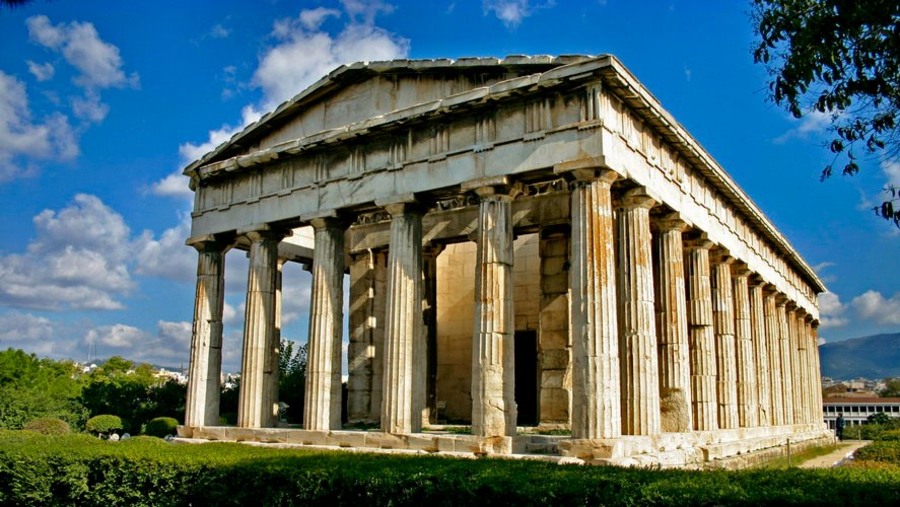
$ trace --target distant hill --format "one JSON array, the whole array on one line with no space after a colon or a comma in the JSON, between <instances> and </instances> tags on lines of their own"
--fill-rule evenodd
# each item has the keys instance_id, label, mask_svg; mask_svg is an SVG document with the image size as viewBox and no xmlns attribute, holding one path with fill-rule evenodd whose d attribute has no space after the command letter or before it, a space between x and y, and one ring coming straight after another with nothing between
<instances>
[{"instance_id":1,"label":"distant hill","mask_svg":"<svg viewBox=\"0 0 900 507\"><path fill-rule=\"evenodd\" d=\"M900 376L900 333L876 335L826 343L819 348L820 354L822 375L830 378L845 380L860 377L871 379L877 379Z\"/></svg>"}]
</instances>

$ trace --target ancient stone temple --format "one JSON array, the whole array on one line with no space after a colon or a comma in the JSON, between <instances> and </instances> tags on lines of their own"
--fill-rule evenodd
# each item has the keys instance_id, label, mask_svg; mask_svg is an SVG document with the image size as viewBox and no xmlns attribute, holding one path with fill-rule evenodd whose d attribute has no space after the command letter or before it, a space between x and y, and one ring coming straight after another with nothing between
<instances>
[{"instance_id":1,"label":"ancient stone temple","mask_svg":"<svg viewBox=\"0 0 900 507\"><path fill-rule=\"evenodd\" d=\"M825 438L820 391L816 295L825 288L813 271L725 171L613 56L512 57L502 59L404 60L353 64L339 68L186 168L195 197L190 243L199 253L188 403L182 436L447 452L526 453L535 449L579 459L612 463L698 466ZM312 273L304 428L276 427L282 265L303 262ZM249 252L238 427L219 427L224 257L231 248ZM368 424L370 431L342 430L342 376L347 375L347 422ZM471 436L441 432L444 423L471 425ZM341 341L349 341L349 371L341 372ZM349 327L341 308L349 298Z\"/></svg>"}]
</instances>

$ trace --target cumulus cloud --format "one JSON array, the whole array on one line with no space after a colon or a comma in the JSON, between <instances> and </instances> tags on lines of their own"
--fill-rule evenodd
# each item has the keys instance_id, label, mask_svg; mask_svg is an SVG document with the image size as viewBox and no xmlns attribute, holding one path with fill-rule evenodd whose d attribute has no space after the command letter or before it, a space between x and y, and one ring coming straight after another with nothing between
<instances>
[{"instance_id":1,"label":"cumulus cloud","mask_svg":"<svg viewBox=\"0 0 900 507\"><path fill-rule=\"evenodd\" d=\"M888 325L900 325L900 291L889 298L885 298L881 293L873 290L870 290L852 299L851 304L860 318L871 320L879 324Z\"/></svg>"},{"instance_id":2,"label":"cumulus cloud","mask_svg":"<svg viewBox=\"0 0 900 507\"><path fill-rule=\"evenodd\" d=\"M34 121L29 105L25 84L14 77L0 71L0 183L21 177L36 175L35 160L51 160L64 161L74 159L79 152L75 133L65 116L57 113L52 114L39 121Z\"/></svg>"},{"instance_id":3,"label":"cumulus cloud","mask_svg":"<svg viewBox=\"0 0 900 507\"><path fill-rule=\"evenodd\" d=\"M134 244L137 252L135 274L180 281L192 280L196 272L197 255L194 249L184 244L190 233L190 223L183 219L178 225L166 230L157 238L149 231L144 231Z\"/></svg>"},{"instance_id":4,"label":"cumulus cloud","mask_svg":"<svg viewBox=\"0 0 900 507\"><path fill-rule=\"evenodd\" d=\"M139 87L139 77L137 73L126 74L123 68L123 62L118 47L102 40L93 23L73 21L68 23L53 24L46 15L38 15L27 18L26 22L31 40L37 44L62 55L66 62L76 69L78 73L73 82L84 90L85 96L72 98L72 110L76 117L92 122L101 122L108 112L108 106L101 101L98 90L114 87ZM39 73L44 69L39 69L29 63L29 70L40 79Z\"/></svg>"},{"instance_id":5,"label":"cumulus cloud","mask_svg":"<svg viewBox=\"0 0 900 507\"><path fill-rule=\"evenodd\" d=\"M28 245L25 253L0 255L0 303L8 307L50 310L115 310L125 308L121 300L137 287L131 273L134 262L147 263L136 270L142 275L174 279L184 273L187 255L181 252L186 248L179 237L184 231L184 224L165 232L157 240L147 231L134 240L122 216L107 206L96 196L80 193L62 210L44 210L33 218L36 236Z\"/></svg>"},{"instance_id":6,"label":"cumulus cloud","mask_svg":"<svg viewBox=\"0 0 900 507\"><path fill-rule=\"evenodd\" d=\"M820 313L820 328L831 328L844 326L849 322L848 318L844 316L847 307L840 301L840 297L836 294L831 292L826 292L818 295L818 302Z\"/></svg>"},{"instance_id":7,"label":"cumulus cloud","mask_svg":"<svg viewBox=\"0 0 900 507\"><path fill-rule=\"evenodd\" d=\"M108 355L121 355L133 361L172 366L174 362L187 363L189 358L192 327L190 322L173 322L161 320L157 322L155 333L122 323L94 327L87 331L81 341L82 348L96 348L97 355L101 357Z\"/></svg>"},{"instance_id":8,"label":"cumulus cloud","mask_svg":"<svg viewBox=\"0 0 900 507\"><path fill-rule=\"evenodd\" d=\"M301 91L338 66L359 61L387 60L405 57L409 50L409 41L393 34L374 24L377 14L393 10L388 4L376 1L347 0L342 3L344 12L321 8L301 11L296 18L282 19L275 22L271 36L278 42L265 52L253 77L252 84L261 88L264 94L262 109L269 110ZM334 35L321 28L322 22L331 17L339 17L345 14L349 19L340 32Z\"/></svg>"},{"instance_id":9,"label":"cumulus cloud","mask_svg":"<svg viewBox=\"0 0 900 507\"><path fill-rule=\"evenodd\" d=\"M25 313L14 312L0 316L0 343L7 346L27 343L31 345L38 342L49 340L53 337L53 325L49 319Z\"/></svg>"}]
</instances>

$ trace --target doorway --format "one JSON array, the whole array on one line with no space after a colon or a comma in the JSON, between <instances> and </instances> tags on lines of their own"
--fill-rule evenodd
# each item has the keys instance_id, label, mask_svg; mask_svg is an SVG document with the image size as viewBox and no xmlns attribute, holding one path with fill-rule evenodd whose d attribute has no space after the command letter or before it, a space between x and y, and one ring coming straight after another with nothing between
<instances>
[{"instance_id":1,"label":"doorway","mask_svg":"<svg viewBox=\"0 0 900 507\"><path fill-rule=\"evenodd\" d=\"M537 333L533 330L515 331L515 399L517 406L517 426L536 426L538 421L538 392Z\"/></svg>"}]
</instances>

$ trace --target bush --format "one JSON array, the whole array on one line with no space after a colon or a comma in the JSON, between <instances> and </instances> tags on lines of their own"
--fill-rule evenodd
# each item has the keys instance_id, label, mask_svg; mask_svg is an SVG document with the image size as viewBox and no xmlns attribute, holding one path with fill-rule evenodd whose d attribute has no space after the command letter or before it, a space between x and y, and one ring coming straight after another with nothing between
<instances>
[{"instance_id":1,"label":"bush","mask_svg":"<svg viewBox=\"0 0 900 507\"><path fill-rule=\"evenodd\" d=\"M893 430L889 430L884 432L880 435L879 440L888 441L900 441L900 430L897 429Z\"/></svg>"},{"instance_id":2,"label":"bush","mask_svg":"<svg viewBox=\"0 0 900 507\"><path fill-rule=\"evenodd\" d=\"M856 451L854 459L866 461L874 461L896 465L900 465L900 441L892 440L883 440L874 442Z\"/></svg>"},{"instance_id":3,"label":"bush","mask_svg":"<svg viewBox=\"0 0 900 507\"><path fill-rule=\"evenodd\" d=\"M95 416L89 419L86 424L86 431L100 435L123 429L123 424L120 417L113 415L104 414Z\"/></svg>"},{"instance_id":4,"label":"bush","mask_svg":"<svg viewBox=\"0 0 900 507\"><path fill-rule=\"evenodd\" d=\"M41 417L33 420L26 424L23 429L47 435L61 435L70 433L70 427L68 423L60 419L51 417Z\"/></svg>"},{"instance_id":5,"label":"bush","mask_svg":"<svg viewBox=\"0 0 900 507\"><path fill-rule=\"evenodd\" d=\"M143 434L155 437L163 438L169 435L175 435L177 430L178 422L176 419L169 417L158 417L149 421L144 428Z\"/></svg>"}]
</instances>

